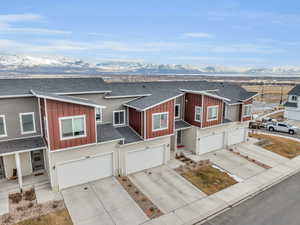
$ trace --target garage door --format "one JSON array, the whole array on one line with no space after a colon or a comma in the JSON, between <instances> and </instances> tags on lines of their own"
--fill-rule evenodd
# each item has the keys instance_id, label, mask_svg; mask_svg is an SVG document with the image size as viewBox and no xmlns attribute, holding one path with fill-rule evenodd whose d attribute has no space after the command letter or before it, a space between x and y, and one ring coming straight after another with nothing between
<instances>
[{"instance_id":1,"label":"garage door","mask_svg":"<svg viewBox=\"0 0 300 225\"><path fill-rule=\"evenodd\" d=\"M224 133L218 133L220 134L216 134L204 137L201 137L199 141L199 149L198 154L202 154L216 150L221 149L224 147Z\"/></svg>"},{"instance_id":2,"label":"garage door","mask_svg":"<svg viewBox=\"0 0 300 225\"><path fill-rule=\"evenodd\" d=\"M75 161L64 163L57 166L57 170L58 182L60 190L69 187L85 183L113 175L113 153L110 154L102 155Z\"/></svg>"},{"instance_id":3,"label":"garage door","mask_svg":"<svg viewBox=\"0 0 300 225\"><path fill-rule=\"evenodd\" d=\"M238 129L231 131L229 131L228 136L228 145L232 145L240 143L244 141L245 129L246 128L241 128L243 129Z\"/></svg>"},{"instance_id":4,"label":"garage door","mask_svg":"<svg viewBox=\"0 0 300 225\"><path fill-rule=\"evenodd\" d=\"M128 174L140 171L158 166L163 164L164 162L164 149L163 145L158 147L152 148L136 151L132 151L127 153L126 160L126 170L127 174Z\"/></svg>"}]
</instances>

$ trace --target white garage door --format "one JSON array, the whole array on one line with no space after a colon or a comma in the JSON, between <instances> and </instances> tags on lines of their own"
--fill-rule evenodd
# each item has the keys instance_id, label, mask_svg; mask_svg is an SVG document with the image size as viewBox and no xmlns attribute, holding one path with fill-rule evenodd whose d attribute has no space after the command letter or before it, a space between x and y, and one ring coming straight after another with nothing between
<instances>
[{"instance_id":1,"label":"white garage door","mask_svg":"<svg viewBox=\"0 0 300 225\"><path fill-rule=\"evenodd\" d=\"M164 163L164 149L163 145L158 147L141 150L128 152L126 158L126 170L127 174L128 174L132 173L151 168L161 165Z\"/></svg>"},{"instance_id":2,"label":"white garage door","mask_svg":"<svg viewBox=\"0 0 300 225\"><path fill-rule=\"evenodd\" d=\"M232 145L240 143L244 141L245 129L246 128L239 128L241 129L232 130L234 131L229 131L228 136L228 145Z\"/></svg>"},{"instance_id":3,"label":"white garage door","mask_svg":"<svg viewBox=\"0 0 300 225\"><path fill-rule=\"evenodd\" d=\"M85 183L106 177L113 176L113 153L84 159L65 163L61 164L57 166L57 172L59 188L60 190L69 187Z\"/></svg>"},{"instance_id":4,"label":"white garage door","mask_svg":"<svg viewBox=\"0 0 300 225\"><path fill-rule=\"evenodd\" d=\"M199 144L199 154L202 154L216 150L221 149L224 147L224 133L218 133L220 134L216 134L204 137L200 137Z\"/></svg>"}]
</instances>

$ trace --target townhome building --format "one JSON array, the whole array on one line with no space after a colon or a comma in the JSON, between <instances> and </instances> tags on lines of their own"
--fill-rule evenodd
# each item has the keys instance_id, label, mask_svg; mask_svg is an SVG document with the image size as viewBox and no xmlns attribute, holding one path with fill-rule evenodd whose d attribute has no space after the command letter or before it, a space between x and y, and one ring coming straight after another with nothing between
<instances>
[{"instance_id":1,"label":"townhome building","mask_svg":"<svg viewBox=\"0 0 300 225\"><path fill-rule=\"evenodd\" d=\"M289 91L288 96L288 98L284 105L285 107L284 118L286 118L292 120L300 120L300 85L296 85L293 89Z\"/></svg>"},{"instance_id":2,"label":"townhome building","mask_svg":"<svg viewBox=\"0 0 300 225\"><path fill-rule=\"evenodd\" d=\"M200 81L138 82L105 83L102 78L29 78L27 79L1 79L0 84L0 179L5 180L15 178L21 188L25 177L40 174L46 175L53 190L57 191L73 186L110 176L126 175L165 164L177 155L185 152L198 155L228 147L246 140L248 123L252 119L251 106L256 93L250 92L235 84Z\"/></svg>"}]
</instances>

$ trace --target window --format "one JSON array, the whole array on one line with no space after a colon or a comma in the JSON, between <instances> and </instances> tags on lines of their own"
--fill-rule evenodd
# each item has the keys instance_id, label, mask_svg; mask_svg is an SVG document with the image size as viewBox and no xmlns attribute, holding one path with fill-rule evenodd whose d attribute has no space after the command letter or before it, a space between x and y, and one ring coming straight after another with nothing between
<instances>
[{"instance_id":1,"label":"window","mask_svg":"<svg viewBox=\"0 0 300 225\"><path fill-rule=\"evenodd\" d=\"M86 135L86 120L85 115L80 116L68 117L59 118L60 124L60 134L61 140L70 139L74 138L85 137Z\"/></svg>"},{"instance_id":2,"label":"window","mask_svg":"<svg viewBox=\"0 0 300 225\"><path fill-rule=\"evenodd\" d=\"M218 106L209 106L207 109L207 120L210 121L217 120L218 116Z\"/></svg>"},{"instance_id":3,"label":"window","mask_svg":"<svg viewBox=\"0 0 300 225\"><path fill-rule=\"evenodd\" d=\"M97 123L102 122L102 109L100 108L96 108L96 122L99 122Z\"/></svg>"},{"instance_id":4,"label":"window","mask_svg":"<svg viewBox=\"0 0 300 225\"><path fill-rule=\"evenodd\" d=\"M244 117L251 116L251 105L250 104L248 105L244 105L244 110L243 115Z\"/></svg>"},{"instance_id":5,"label":"window","mask_svg":"<svg viewBox=\"0 0 300 225\"><path fill-rule=\"evenodd\" d=\"M202 122L201 121L202 107L196 106L195 109L195 115L194 120L198 122Z\"/></svg>"},{"instance_id":6,"label":"window","mask_svg":"<svg viewBox=\"0 0 300 225\"><path fill-rule=\"evenodd\" d=\"M297 96L293 95L291 97L291 101L297 101Z\"/></svg>"},{"instance_id":7,"label":"window","mask_svg":"<svg viewBox=\"0 0 300 225\"><path fill-rule=\"evenodd\" d=\"M287 125L285 124L278 123L278 126L285 127L287 127Z\"/></svg>"},{"instance_id":8,"label":"window","mask_svg":"<svg viewBox=\"0 0 300 225\"><path fill-rule=\"evenodd\" d=\"M152 130L155 131L161 130L168 129L168 112L165 112L161 113L156 113L152 115Z\"/></svg>"},{"instance_id":9,"label":"window","mask_svg":"<svg viewBox=\"0 0 300 225\"><path fill-rule=\"evenodd\" d=\"M36 132L35 123L34 112L29 112L31 113L20 113L19 115L20 117L21 131L22 134L27 134L34 133Z\"/></svg>"},{"instance_id":10,"label":"window","mask_svg":"<svg viewBox=\"0 0 300 225\"><path fill-rule=\"evenodd\" d=\"M178 119L180 118L180 104L175 104L175 111L174 115L175 113L175 118Z\"/></svg>"},{"instance_id":11,"label":"window","mask_svg":"<svg viewBox=\"0 0 300 225\"><path fill-rule=\"evenodd\" d=\"M113 124L116 125L125 125L125 111L123 110L119 111L114 111L113 114Z\"/></svg>"},{"instance_id":12,"label":"window","mask_svg":"<svg viewBox=\"0 0 300 225\"><path fill-rule=\"evenodd\" d=\"M0 137L4 137L7 136L6 125L5 121L5 117L4 115L0 115Z\"/></svg>"}]
</instances>

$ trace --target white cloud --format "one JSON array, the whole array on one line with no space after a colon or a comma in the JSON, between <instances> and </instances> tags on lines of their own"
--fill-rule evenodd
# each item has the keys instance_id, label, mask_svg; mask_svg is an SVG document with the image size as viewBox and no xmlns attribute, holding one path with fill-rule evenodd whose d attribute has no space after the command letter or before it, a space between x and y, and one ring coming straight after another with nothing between
<instances>
[{"instance_id":1,"label":"white cloud","mask_svg":"<svg viewBox=\"0 0 300 225\"><path fill-rule=\"evenodd\" d=\"M184 37L195 38L212 38L213 36L211 34L202 32L190 32L188 33L184 33L183 35Z\"/></svg>"},{"instance_id":2,"label":"white cloud","mask_svg":"<svg viewBox=\"0 0 300 225\"><path fill-rule=\"evenodd\" d=\"M4 15L0 15L0 33L20 33L41 34L69 34L72 32L62 30L43 28L37 28L22 26L18 25L17 27L12 25L15 24L21 24L25 22L38 22L42 20L43 18L41 15L37 14L8 14Z\"/></svg>"},{"instance_id":3,"label":"white cloud","mask_svg":"<svg viewBox=\"0 0 300 225\"><path fill-rule=\"evenodd\" d=\"M10 23L17 22L32 21L36 21L42 19L42 16L38 14L32 14L29 13L25 14L12 14L0 15L0 23Z\"/></svg>"}]
</instances>

